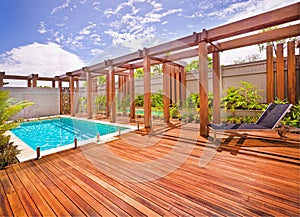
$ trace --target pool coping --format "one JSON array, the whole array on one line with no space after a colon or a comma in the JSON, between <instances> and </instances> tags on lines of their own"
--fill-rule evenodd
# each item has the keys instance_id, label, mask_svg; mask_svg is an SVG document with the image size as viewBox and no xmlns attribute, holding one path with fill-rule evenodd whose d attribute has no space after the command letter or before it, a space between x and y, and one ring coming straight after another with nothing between
<instances>
[{"instance_id":1,"label":"pool coping","mask_svg":"<svg viewBox=\"0 0 300 217\"><path fill-rule=\"evenodd\" d=\"M34 150L28 145L20 139L14 134L10 131L8 131L4 134L11 136L11 140L18 148L21 152L17 156L18 162L22 162L30 160L37 158L37 155L36 150ZM113 126L129 128L128 130L124 130L120 132L120 133L124 134L137 130L137 126L128 125L116 123L111 123L103 121L76 117L72 117L67 115L54 115L56 116L51 116L38 118L28 119L27 122L31 122L44 120L58 118L68 118L91 122L104 124L109 125L113 125ZM102 136L100 135L98 140L96 134L94 138L76 142L78 147L91 143L103 144L107 142L112 141L117 139L117 136L119 136L119 132L115 132L113 133L107 134ZM74 142L70 144L51 149L42 151L40 153L40 157L59 152L74 148L75 148Z\"/></svg>"}]
</instances>

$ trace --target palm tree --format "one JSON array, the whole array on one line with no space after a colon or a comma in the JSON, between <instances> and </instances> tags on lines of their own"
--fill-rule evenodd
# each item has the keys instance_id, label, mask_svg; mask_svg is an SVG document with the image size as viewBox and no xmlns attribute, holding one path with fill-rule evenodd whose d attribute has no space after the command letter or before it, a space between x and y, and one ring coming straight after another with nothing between
<instances>
[{"instance_id":1,"label":"palm tree","mask_svg":"<svg viewBox=\"0 0 300 217\"><path fill-rule=\"evenodd\" d=\"M16 162L16 155L20 153L16 146L13 145L13 142L10 142L10 137L9 135L5 135L5 132L12 129L17 127L20 123L20 120L18 120L10 121L10 117L11 118L26 107L33 105L33 103L27 100L24 100L17 103L15 103L15 99L9 98L9 91L0 91L0 169L1 169L6 166Z\"/></svg>"}]
</instances>

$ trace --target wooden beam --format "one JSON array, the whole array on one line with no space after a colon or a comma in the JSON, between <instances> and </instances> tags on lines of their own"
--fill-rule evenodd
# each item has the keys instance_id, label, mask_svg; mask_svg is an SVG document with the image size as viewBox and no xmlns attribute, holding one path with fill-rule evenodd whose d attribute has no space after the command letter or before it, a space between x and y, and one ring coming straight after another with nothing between
<instances>
[{"instance_id":1,"label":"wooden beam","mask_svg":"<svg viewBox=\"0 0 300 217\"><path fill-rule=\"evenodd\" d=\"M290 103L295 104L296 102L296 71L295 46L295 41L289 41L288 44L288 55L287 59L288 69L288 85L287 83L288 91L288 99Z\"/></svg>"},{"instance_id":2,"label":"wooden beam","mask_svg":"<svg viewBox=\"0 0 300 217\"><path fill-rule=\"evenodd\" d=\"M55 88L56 86L56 81L54 80L52 80L52 88Z\"/></svg>"},{"instance_id":3,"label":"wooden beam","mask_svg":"<svg viewBox=\"0 0 300 217\"><path fill-rule=\"evenodd\" d=\"M152 123L151 122L151 83L150 64L150 58L147 56L146 55L143 59L144 77L144 124L145 128L151 128Z\"/></svg>"},{"instance_id":4,"label":"wooden beam","mask_svg":"<svg viewBox=\"0 0 300 217\"><path fill-rule=\"evenodd\" d=\"M199 55L199 86L200 106L200 135L206 137L208 136L208 126L207 128L208 122L208 66L207 53L208 55L207 46L207 42L203 41L199 43L199 51L198 49Z\"/></svg>"},{"instance_id":5,"label":"wooden beam","mask_svg":"<svg viewBox=\"0 0 300 217\"><path fill-rule=\"evenodd\" d=\"M284 86L285 88L284 82L285 84L284 67L284 63L283 48L283 44L281 43L276 45L276 57L277 55L276 63L276 83L277 97L282 100L286 99L285 98L285 91Z\"/></svg>"},{"instance_id":6,"label":"wooden beam","mask_svg":"<svg viewBox=\"0 0 300 217\"><path fill-rule=\"evenodd\" d=\"M110 102L111 104L110 109L111 113L111 117L110 121L113 123L116 123L116 107L115 90L115 75L114 68L111 66L109 66L109 78L110 84L109 82L110 86L110 98L111 102Z\"/></svg>"},{"instance_id":7,"label":"wooden beam","mask_svg":"<svg viewBox=\"0 0 300 217\"><path fill-rule=\"evenodd\" d=\"M70 76L69 79L70 95L70 110L71 116L75 116L75 109L74 94L74 77L72 76Z\"/></svg>"},{"instance_id":8,"label":"wooden beam","mask_svg":"<svg viewBox=\"0 0 300 217\"><path fill-rule=\"evenodd\" d=\"M170 103L170 76L169 67L168 63L163 63L163 104L164 104L163 108L164 114L164 119L166 123L169 123L170 115L169 111Z\"/></svg>"},{"instance_id":9,"label":"wooden beam","mask_svg":"<svg viewBox=\"0 0 300 217\"><path fill-rule=\"evenodd\" d=\"M92 73L88 71L86 71L87 88L87 117L88 119L92 119L92 112L93 114L92 107L92 81L93 83L92 78Z\"/></svg>"},{"instance_id":10,"label":"wooden beam","mask_svg":"<svg viewBox=\"0 0 300 217\"><path fill-rule=\"evenodd\" d=\"M274 101L274 90L275 92L274 83L274 68L273 59L274 61L273 54L273 45L271 44L272 45L268 45L266 50L267 54L267 67L266 65L267 71L267 77L266 81L267 81L266 85L267 95L267 102L270 103Z\"/></svg>"},{"instance_id":11,"label":"wooden beam","mask_svg":"<svg viewBox=\"0 0 300 217\"><path fill-rule=\"evenodd\" d=\"M300 24L290 26L281 28L269 31L259 33L248 36L243 37L226 41L219 43L218 48L219 46L219 51L222 51L234 49L242 47L274 41L291 37L294 37L299 35ZM195 57L198 55L198 48L191 48L193 49L189 50L172 54L166 54L159 57L164 58L170 61L174 61L184 59ZM208 48L208 53L212 53L215 49L213 46L209 45Z\"/></svg>"},{"instance_id":12,"label":"wooden beam","mask_svg":"<svg viewBox=\"0 0 300 217\"><path fill-rule=\"evenodd\" d=\"M257 30L264 29L270 27L297 20L299 20L299 13L300 3L296 3L291 5L274 10L264 13L248 18L228 24L208 30L207 31L207 37L210 41L214 41L246 33Z\"/></svg>"},{"instance_id":13,"label":"wooden beam","mask_svg":"<svg viewBox=\"0 0 300 217\"><path fill-rule=\"evenodd\" d=\"M220 62L220 56L219 52L213 52L213 123L218 124L220 123L220 103L221 99L220 95L221 91L221 87Z\"/></svg>"},{"instance_id":14,"label":"wooden beam","mask_svg":"<svg viewBox=\"0 0 300 217\"><path fill-rule=\"evenodd\" d=\"M129 74L129 83L130 87L129 85L130 102L130 120L131 122L135 120L135 90L134 73L134 69L130 69Z\"/></svg>"}]
</instances>

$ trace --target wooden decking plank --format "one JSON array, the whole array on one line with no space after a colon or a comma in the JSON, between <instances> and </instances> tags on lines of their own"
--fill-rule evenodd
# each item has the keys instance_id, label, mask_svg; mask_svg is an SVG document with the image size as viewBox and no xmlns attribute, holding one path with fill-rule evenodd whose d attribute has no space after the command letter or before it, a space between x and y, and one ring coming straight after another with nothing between
<instances>
[{"instance_id":1,"label":"wooden decking plank","mask_svg":"<svg viewBox=\"0 0 300 217\"><path fill-rule=\"evenodd\" d=\"M88 202L89 200L88 196L86 199L88 201L86 201L82 198L81 198L79 194L84 194L84 191L70 180L64 177L63 172L64 171L57 171L57 174L54 174L52 170L51 172L51 167L47 166L40 167L43 165L36 161L34 161L34 163L39 169L43 171L45 175L55 183L55 185L59 187L64 193L67 196L71 199L74 204L83 211L85 215L93 216L97 216L100 215L93 207L92 208ZM43 163L43 159L41 159L41 163Z\"/></svg>"},{"instance_id":2,"label":"wooden decking plank","mask_svg":"<svg viewBox=\"0 0 300 217\"><path fill-rule=\"evenodd\" d=\"M111 192L116 195L121 199L132 206L136 209L140 211L139 215L141 215L143 212L145 215L152 216L158 216L158 214L142 204L130 197L111 184L104 181L100 178L93 174L85 170L83 170L77 165L75 164L71 165L75 168L78 168L78 170L81 170L81 173L88 177L92 180L96 182L100 185L104 187ZM71 163L71 161L68 161L68 163Z\"/></svg>"},{"instance_id":3,"label":"wooden decking plank","mask_svg":"<svg viewBox=\"0 0 300 217\"><path fill-rule=\"evenodd\" d=\"M7 168L7 174L13 185L15 190L18 195L23 206L26 211L27 215L32 216L40 216L41 214L38 209L37 206L32 199L30 194L27 191L22 182L16 174L13 169L13 166L11 166Z\"/></svg>"},{"instance_id":4,"label":"wooden decking plank","mask_svg":"<svg viewBox=\"0 0 300 217\"><path fill-rule=\"evenodd\" d=\"M166 209L177 215L183 216L187 214L187 213L182 211L175 206L168 203L164 200L162 199L170 199L169 197L165 197L165 195L161 194L154 189L144 185L143 186L139 188L137 187L138 183L134 184L130 182L125 182L123 187L119 185L123 191L125 186L129 186L127 191L125 190L129 195L130 193L129 189L130 190L137 192L136 193L141 195L147 198L142 201L141 202L146 205L152 209L153 205L148 203L151 201L155 202L159 204ZM90 167L90 163L86 163L86 161L83 161L82 158L77 158L73 156L71 159L70 159L72 163L75 163L79 165L84 165L84 168L88 168L89 171L93 171L94 174L98 174L101 172L95 168ZM198 216L204 214L196 210L193 210L189 209L189 214L194 214ZM108 173L111 172L112 168L108 167L106 167L106 165L102 164L101 166L101 170L103 170L105 166L106 168ZM111 179L106 180L112 183L113 183L117 182ZM159 212L159 210L155 209L154 210L159 213L158 214L162 215L163 213ZM167 216L171 216L171 213L168 213ZM175 203L179 201L174 199ZM68 158L70 158L70 154Z\"/></svg>"},{"instance_id":5,"label":"wooden decking plank","mask_svg":"<svg viewBox=\"0 0 300 217\"><path fill-rule=\"evenodd\" d=\"M139 154L140 154L139 157L141 155L141 151ZM113 143L116 144L116 143L117 142ZM215 193L215 192L214 191L214 193Z\"/></svg>"},{"instance_id":6,"label":"wooden decking plank","mask_svg":"<svg viewBox=\"0 0 300 217\"><path fill-rule=\"evenodd\" d=\"M228 194L222 196L220 195L224 192L220 191L219 192L219 196L215 190L214 193L211 193L211 189L207 188L206 190L202 187L197 189L194 185L197 183L193 182L190 182L190 179L186 179L180 175L175 178L170 177L176 172L173 172L173 173L169 175L164 177L164 179L167 179L172 182L176 180L176 184L178 188L184 188L188 183L189 189L186 189L186 191L190 191L191 195L193 193L197 195L203 195L201 196L204 200L209 201L209 200L213 201L212 204L219 204L225 209L222 211L226 212L226 207L232 211L233 211L234 207L238 207L236 210L236 214L240 214L243 213L244 215L248 215L252 214L253 215L247 208L243 208L243 205L240 203L244 201L242 200L238 200L240 201L236 202L232 199L241 199L236 197L234 198L230 197L230 195ZM140 152L139 155L133 155L133 153L128 153L128 154L132 155L132 159L135 160L140 161L140 158L143 158L144 155ZM119 150L116 146L114 151L118 151ZM115 145L119 142L115 140L114 145ZM211 188L215 188L212 184ZM146 156L147 159L151 156ZM152 167L153 171L156 169ZM221 205L220 201L222 201ZM227 199L230 198L231 200ZM127 152L126 153L123 154L127 154ZM245 213L242 212L244 211Z\"/></svg>"},{"instance_id":7,"label":"wooden decking plank","mask_svg":"<svg viewBox=\"0 0 300 217\"><path fill-rule=\"evenodd\" d=\"M62 201L61 202L57 200L57 198L51 193L51 189L49 190L39 178L40 177L36 176L30 168L29 169L25 163L20 163L19 166L30 179L35 187L40 193L41 195L44 199L46 201L57 216L70 216L69 212L67 211L61 203Z\"/></svg>"},{"instance_id":8,"label":"wooden decking plank","mask_svg":"<svg viewBox=\"0 0 300 217\"><path fill-rule=\"evenodd\" d=\"M0 208L1 206L0 212L0 216L12 216L13 214L8 200L4 190L3 185L1 181L2 177L3 179L5 175L5 171L4 170L0 170Z\"/></svg>"},{"instance_id":9,"label":"wooden decking plank","mask_svg":"<svg viewBox=\"0 0 300 217\"><path fill-rule=\"evenodd\" d=\"M63 202L62 204L67 211L73 216L81 216L85 215L83 211L82 211L73 203L72 199L71 199L65 195L63 191L61 190L59 186L55 185L51 177L46 176L38 166L35 165L39 163L38 162L34 163L34 161L30 161L28 162L24 162L40 179L43 184L50 190L57 199L59 201Z\"/></svg>"},{"instance_id":10,"label":"wooden decking plank","mask_svg":"<svg viewBox=\"0 0 300 217\"><path fill-rule=\"evenodd\" d=\"M204 205L207 203L199 203L200 199L199 200L195 202L202 206L201 211L206 213L206 215L212 215L216 214L214 210L209 208ZM103 156L97 161L101 161L103 163L109 163L111 166L114 165L113 161L105 156L101 155ZM133 173L129 176L143 177L143 174L141 173ZM178 194L178 192L171 190L167 188L165 187L167 186L162 186L164 187L170 191L175 192L173 193ZM117 168L115 167L118 172L123 169L121 167ZM189 199L190 199L190 197L186 197ZM90 153L88 154L92 154L94 153ZM95 156L96 158L97 160L97 156ZM96 150L92 151L95 152L95 151ZM125 170L124 167L123 170ZM153 182L155 183L154 180ZM150 171L149 173L151 173ZM153 177L155 177L154 175ZM99 157L99 154L98 155ZM220 212L219 213L220 215Z\"/></svg>"},{"instance_id":11,"label":"wooden decking plank","mask_svg":"<svg viewBox=\"0 0 300 217\"><path fill-rule=\"evenodd\" d=\"M35 188L34 183L31 182L31 181L22 170L19 166L20 165L15 165L11 168L13 168L15 172L18 176L24 186L24 187L28 193L31 197L32 200L35 204L40 213L44 216L51 216L55 215L55 214L51 208L40 194L38 190Z\"/></svg>"},{"instance_id":12,"label":"wooden decking plank","mask_svg":"<svg viewBox=\"0 0 300 217\"><path fill-rule=\"evenodd\" d=\"M58 165L61 164L63 159L57 161L59 161L60 162L56 162L54 158L49 157L42 159L45 163L50 170L54 173L56 173L56 171L63 171L63 175L61 174L56 174L60 177L64 176L64 183L65 181L66 183L65 179L69 179L69 181L73 180L74 184L71 186L75 185L78 187L74 188L73 186L72 190L73 190L78 194L92 207L100 214L106 216L114 216L113 210L111 211L105 206L101 203L101 200L108 200L108 198L102 197L98 198L100 194L95 194L96 190L93 190L91 195L90 193L92 189L90 186L86 185L85 179L81 179L81 177L77 174L78 175L73 175L74 168L72 168L66 164L62 164L65 165L62 167ZM86 188L90 187L90 189ZM113 208L116 209L116 207Z\"/></svg>"}]
</instances>

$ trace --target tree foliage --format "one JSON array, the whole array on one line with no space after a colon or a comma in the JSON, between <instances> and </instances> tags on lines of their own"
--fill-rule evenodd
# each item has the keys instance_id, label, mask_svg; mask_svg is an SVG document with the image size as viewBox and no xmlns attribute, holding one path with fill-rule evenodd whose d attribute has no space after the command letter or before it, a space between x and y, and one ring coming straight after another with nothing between
<instances>
[{"instance_id":1,"label":"tree foliage","mask_svg":"<svg viewBox=\"0 0 300 217\"><path fill-rule=\"evenodd\" d=\"M199 61L197 58L196 60L192 60L191 62L186 65L185 69L188 73L189 72L193 70L198 70L199 68ZM208 58L208 68L212 68L212 64L213 62L211 57L209 55Z\"/></svg>"},{"instance_id":2,"label":"tree foliage","mask_svg":"<svg viewBox=\"0 0 300 217\"><path fill-rule=\"evenodd\" d=\"M20 153L16 146L13 145L13 142L10 142L10 137L9 135L5 135L5 132L10 130L19 126L20 120L10 121L10 119L26 107L33 105L33 103L27 100L24 100L17 103L15 103L15 99L9 98L9 92L7 91L0 91L0 169L15 162L16 160L16 155Z\"/></svg>"}]
</instances>

